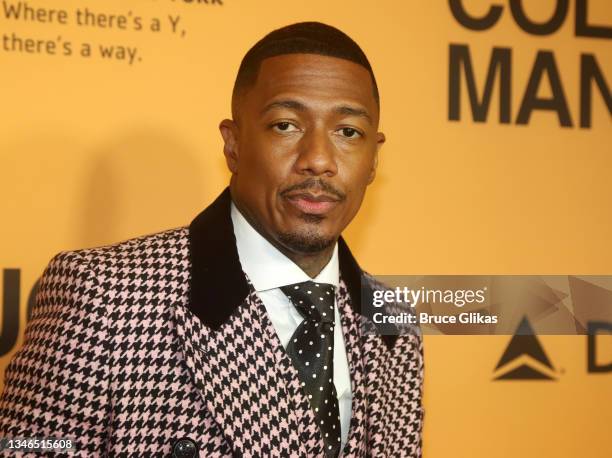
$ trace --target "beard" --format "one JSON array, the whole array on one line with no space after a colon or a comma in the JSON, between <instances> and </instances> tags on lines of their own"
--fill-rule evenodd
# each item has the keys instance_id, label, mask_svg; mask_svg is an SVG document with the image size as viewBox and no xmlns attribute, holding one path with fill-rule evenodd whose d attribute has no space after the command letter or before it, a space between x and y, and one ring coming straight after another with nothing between
<instances>
[{"instance_id":1,"label":"beard","mask_svg":"<svg viewBox=\"0 0 612 458\"><path fill-rule=\"evenodd\" d=\"M313 254L324 250L332 246L336 241L336 237L325 237L320 234L315 225L320 222L323 218L316 215L305 215L302 216L306 223L301 230L290 232L286 232L278 234L279 241L286 247L295 252Z\"/></svg>"}]
</instances>

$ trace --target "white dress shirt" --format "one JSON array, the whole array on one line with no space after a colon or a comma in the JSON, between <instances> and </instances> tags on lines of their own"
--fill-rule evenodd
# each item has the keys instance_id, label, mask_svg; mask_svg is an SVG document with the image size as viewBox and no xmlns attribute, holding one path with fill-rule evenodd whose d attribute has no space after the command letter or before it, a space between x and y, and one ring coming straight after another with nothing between
<instances>
[{"instance_id":1,"label":"white dress shirt","mask_svg":"<svg viewBox=\"0 0 612 458\"><path fill-rule=\"evenodd\" d=\"M309 281L332 284L338 289L339 278L338 248L336 244L330 261L315 278L310 278L305 272L270 243L252 227L232 202L231 207L231 215L239 259L243 270L248 276L264 306L282 344L286 348L291 337L303 318L287 297L279 288L291 284ZM341 431L341 445L343 449L347 440L350 422L352 396L349 369L338 308L336 305L335 310L333 369L333 378L338 397Z\"/></svg>"}]
</instances>

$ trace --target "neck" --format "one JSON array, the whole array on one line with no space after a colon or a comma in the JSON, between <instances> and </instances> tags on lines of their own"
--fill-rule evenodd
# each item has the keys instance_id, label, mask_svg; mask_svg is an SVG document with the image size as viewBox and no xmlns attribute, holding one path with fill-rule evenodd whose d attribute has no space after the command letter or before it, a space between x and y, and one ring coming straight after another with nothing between
<instances>
[{"instance_id":1,"label":"neck","mask_svg":"<svg viewBox=\"0 0 612 458\"><path fill-rule=\"evenodd\" d=\"M333 254L336 242L323 250L312 253L305 253L292 250L281 244L267 233L257 222L241 204L238 200L233 199L234 203L240 212L250 225L263 237L282 253L299 267L311 278L316 277L329 262Z\"/></svg>"},{"instance_id":2,"label":"neck","mask_svg":"<svg viewBox=\"0 0 612 458\"><path fill-rule=\"evenodd\" d=\"M311 279L317 276L329 262L333 254L335 244L330 247L318 252L305 254L306 253L298 253L288 250L281 246L279 246L272 241L269 241L280 251L303 270Z\"/></svg>"}]
</instances>

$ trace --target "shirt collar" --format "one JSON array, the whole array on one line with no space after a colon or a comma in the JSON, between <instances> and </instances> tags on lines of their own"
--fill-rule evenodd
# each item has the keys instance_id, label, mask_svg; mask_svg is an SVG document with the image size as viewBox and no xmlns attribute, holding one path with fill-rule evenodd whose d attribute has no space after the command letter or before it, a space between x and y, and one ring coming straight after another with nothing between
<instances>
[{"instance_id":1,"label":"shirt collar","mask_svg":"<svg viewBox=\"0 0 612 458\"><path fill-rule=\"evenodd\" d=\"M254 229L232 202L231 207L231 216L238 254L241 266L251 282L255 290L259 292L306 281L313 281L331 284L337 288L339 284L338 244L335 245L331 259L318 275L314 278L310 278L301 268L282 253Z\"/></svg>"},{"instance_id":2,"label":"shirt collar","mask_svg":"<svg viewBox=\"0 0 612 458\"><path fill-rule=\"evenodd\" d=\"M239 259L231 216L231 194L228 186L222 193L207 207L196 216L188 226L186 239L180 238L176 245L180 248L185 240L188 248L187 254L189 267L188 309L206 326L216 331L232 317L237 307L241 305L252 291L253 285L248 282ZM347 286L346 296L353 311L362 314L362 288L371 289L370 282L357 263L343 238L339 237L337 245L339 270L342 275L342 281ZM381 334L381 336L388 348L392 348L398 336ZM369 297L370 293L366 291L365 296Z\"/></svg>"}]
</instances>

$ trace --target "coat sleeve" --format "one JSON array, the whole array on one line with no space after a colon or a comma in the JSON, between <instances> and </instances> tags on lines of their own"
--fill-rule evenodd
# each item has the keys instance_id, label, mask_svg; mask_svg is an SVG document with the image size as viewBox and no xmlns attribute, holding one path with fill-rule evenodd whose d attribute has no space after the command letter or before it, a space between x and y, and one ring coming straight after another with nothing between
<instances>
[{"instance_id":1,"label":"coat sleeve","mask_svg":"<svg viewBox=\"0 0 612 458\"><path fill-rule=\"evenodd\" d=\"M417 457L422 457L422 440L425 410L423 404L424 361L423 348L423 337L420 333L409 336L412 340L413 356L412 371L410 371L414 376L412 381L408 381L408 385L413 392L414 400L414 411L415 435L417 436L416 445L413 454Z\"/></svg>"},{"instance_id":2,"label":"coat sleeve","mask_svg":"<svg viewBox=\"0 0 612 458\"><path fill-rule=\"evenodd\" d=\"M0 397L0 438L43 438L70 439L78 452L70 456L103 456L109 414L109 373L108 362L110 345L107 334L108 320L104 307L98 296L100 280L92 269L102 267L91 262L78 252L63 252L53 258L44 272L31 318L26 327L23 346L17 351L6 368L3 391ZM31 456L42 456L38 453Z\"/></svg>"}]
</instances>

